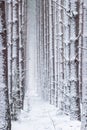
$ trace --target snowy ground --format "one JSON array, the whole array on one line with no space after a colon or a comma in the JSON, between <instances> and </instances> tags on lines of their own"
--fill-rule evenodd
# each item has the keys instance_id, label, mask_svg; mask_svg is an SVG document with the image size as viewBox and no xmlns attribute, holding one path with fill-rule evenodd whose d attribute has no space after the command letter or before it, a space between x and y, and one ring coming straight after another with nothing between
<instances>
[{"instance_id":1,"label":"snowy ground","mask_svg":"<svg viewBox=\"0 0 87 130\"><path fill-rule=\"evenodd\" d=\"M43 101L44 100L41 100L39 96L35 94L33 96L32 94L29 102L30 103L30 107L29 105L30 110L28 109L26 109L30 111L22 111L19 119L17 122L12 122L12 130L80 130L80 122L75 121L71 121L70 122L69 117L63 115L63 116L57 114L58 112L57 108L56 108L48 103Z\"/></svg>"}]
</instances>

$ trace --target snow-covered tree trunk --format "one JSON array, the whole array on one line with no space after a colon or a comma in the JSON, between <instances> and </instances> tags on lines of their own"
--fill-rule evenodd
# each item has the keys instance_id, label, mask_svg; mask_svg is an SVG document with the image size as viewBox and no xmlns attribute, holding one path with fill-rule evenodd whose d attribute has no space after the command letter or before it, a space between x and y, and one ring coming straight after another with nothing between
<instances>
[{"instance_id":1,"label":"snow-covered tree trunk","mask_svg":"<svg viewBox=\"0 0 87 130\"><path fill-rule=\"evenodd\" d=\"M81 118L82 122L81 130L86 130L87 128L87 1L85 0L81 1L84 2L81 4L83 4L82 8L83 18L82 16L83 26L82 34L83 38L83 46L82 49L83 47L82 54L82 120Z\"/></svg>"},{"instance_id":2,"label":"snow-covered tree trunk","mask_svg":"<svg viewBox=\"0 0 87 130\"><path fill-rule=\"evenodd\" d=\"M29 1L25 0L25 7L24 5L25 11L24 15L25 17L25 22L24 26L25 30L24 28L25 39L24 50L24 76L23 74L24 78L23 81L24 79L24 85L22 91L23 89L22 101L23 99L22 104L23 107L24 105L24 101L26 86L25 88L26 84L25 86L26 80L26 62L30 61L28 60L30 59L27 59L26 55L26 51L27 37L27 26L28 20L27 13L28 15L27 10L27 6L28 2ZM36 53L35 52L35 54L36 54Z\"/></svg>"},{"instance_id":3,"label":"snow-covered tree trunk","mask_svg":"<svg viewBox=\"0 0 87 130\"><path fill-rule=\"evenodd\" d=\"M22 2L22 27L21 25L22 29L22 35L21 33L22 37L22 44L21 42L22 46L21 50L22 56L22 80L23 92L22 90L24 96L25 86L24 88L25 84L25 68L26 70L25 65L25 59L26 61L25 56L26 52L25 54L26 48L26 35L25 35L27 31L26 32L27 22L27 12L26 11L27 7L26 3L27 5L27 1L25 0L20 1ZM24 100L24 97L23 98Z\"/></svg>"},{"instance_id":4,"label":"snow-covered tree trunk","mask_svg":"<svg viewBox=\"0 0 87 130\"><path fill-rule=\"evenodd\" d=\"M23 108L22 95L23 97L23 86L22 82L24 74L23 76L24 71L23 73L22 70L23 72L22 68L22 64L23 60L22 57L23 59L22 54L22 50L23 46L22 39L22 0L19 0L19 78L20 92L20 107Z\"/></svg>"},{"instance_id":5,"label":"snow-covered tree trunk","mask_svg":"<svg viewBox=\"0 0 87 130\"><path fill-rule=\"evenodd\" d=\"M40 31L39 33L40 23L40 4L39 0L36 0L36 25L37 23L36 30L36 37L37 51L37 87L38 85L37 90L38 94L39 92L39 85L40 87L39 82L39 35Z\"/></svg>"},{"instance_id":6,"label":"snow-covered tree trunk","mask_svg":"<svg viewBox=\"0 0 87 130\"><path fill-rule=\"evenodd\" d=\"M44 44L44 28L43 30L44 26L44 8L43 10L44 6L43 5L44 1L40 0L42 1L38 0L37 1L37 17L38 15L37 20L37 26L38 24L37 28L36 32L37 30L36 36L37 34L36 38L37 36L37 62L38 66L37 64L38 79L38 91L42 98L43 96L44 82L44 75L43 77L44 73L44 63L43 65L44 61L44 49L43 51L44 47L43 48Z\"/></svg>"},{"instance_id":7,"label":"snow-covered tree trunk","mask_svg":"<svg viewBox=\"0 0 87 130\"><path fill-rule=\"evenodd\" d=\"M44 0L43 3L43 18L44 22L43 27L43 35L44 33L43 37L43 39L44 37L43 42L44 56L44 67L43 65L44 69L44 75L43 73L44 79L44 86L43 90L44 98L46 98L46 86L47 88L46 83L47 79L46 74L47 65L46 67L47 60L46 57L47 59L46 49L47 51L47 41L46 37L47 39L46 35L47 37L46 32L47 28L46 27L46 0Z\"/></svg>"},{"instance_id":8,"label":"snow-covered tree trunk","mask_svg":"<svg viewBox=\"0 0 87 130\"><path fill-rule=\"evenodd\" d=\"M51 11L52 15L51 13L52 17L51 16L52 24L52 29L51 27L52 31L52 38L51 36L52 40L52 46L51 44L52 49L51 47L52 54L52 58L51 56L52 60L51 58L52 62L52 67L51 65L52 69L51 67L52 71L52 72L51 76L52 80L51 86L52 84L51 92L52 100L52 104L54 104L55 96L55 45L54 41L55 43L54 38L55 34L54 33L54 25L55 27L54 22L55 18L54 15L55 17L54 12L54 3L52 0L51 7Z\"/></svg>"},{"instance_id":9,"label":"snow-covered tree trunk","mask_svg":"<svg viewBox=\"0 0 87 130\"><path fill-rule=\"evenodd\" d=\"M53 81L55 86L53 92L54 90L54 100L53 98L54 102L53 102L56 106L56 99L57 89L58 85L57 87L57 80L58 82L57 77L58 79L57 74L58 76L57 72L58 74L58 65L57 67L58 63L57 65L58 61L57 63L58 58L57 60L58 56L57 58L58 52L57 48L58 50L57 46L58 44L57 39L58 41L57 37L58 33L57 35L58 31L56 34L57 26L55 25L59 24L55 21L57 21L56 11L57 11L56 5L56 1L57 0L53 1L53 6L52 4L53 8L53 30L54 36L53 34L54 44L54 71L53 69L54 77L54 81Z\"/></svg>"},{"instance_id":10,"label":"snow-covered tree trunk","mask_svg":"<svg viewBox=\"0 0 87 130\"><path fill-rule=\"evenodd\" d=\"M46 77L45 72L45 66L46 68L45 59L45 54L44 41L44 26L45 28L44 19L44 14L45 16L44 12L45 14L44 9L45 7L44 2L46 1L42 0L41 3L40 10L41 8L41 17L40 21L41 19L40 24L41 31L40 34L41 34L40 37L40 42L41 40L40 47L40 53L41 51L40 56L41 57L40 60L41 61L40 64L41 78L42 86L41 84L42 88L41 87L42 90L42 96L45 100L45 95L46 97L45 92L45 75Z\"/></svg>"},{"instance_id":11,"label":"snow-covered tree trunk","mask_svg":"<svg viewBox=\"0 0 87 130\"><path fill-rule=\"evenodd\" d=\"M20 79L19 77L20 87L20 101L21 105L20 103L21 106L19 106L23 109L24 96L25 90L25 77L26 73L25 75L26 70L25 65L26 67L25 62L29 62L25 60L27 60L25 55L26 43L26 34L25 36L26 32L25 28L26 29L27 20L26 7L27 9L26 4L27 4L26 1L27 0L23 1L25 0L20 0L19 3L19 73Z\"/></svg>"},{"instance_id":12,"label":"snow-covered tree trunk","mask_svg":"<svg viewBox=\"0 0 87 130\"><path fill-rule=\"evenodd\" d=\"M7 17L7 34L8 48L8 81L9 91L9 95L10 103L9 101L10 105L10 109L12 113L12 102L13 104L12 99L12 75L13 77L12 72L12 58L13 50L12 52L13 46L12 42L13 43L12 39L13 35L13 20L12 22L13 18L13 13L12 4L12 0L8 0L7 3L7 10L8 8Z\"/></svg>"},{"instance_id":13,"label":"snow-covered tree trunk","mask_svg":"<svg viewBox=\"0 0 87 130\"><path fill-rule=\"evenodd\" d=\"M70 9L71 13L72 17L71 15L70 26L70 111L71 119L76 119L80 120L80 106L79 91L79 83L78 78L79 80L78 71L78 43L79 39L78 41L79 29L79 4L78 0L70 0Z\"/></svg>"},{"instance_id":14,"label":"snow-covered tree trunk","mask_svg":"<svg viewBox=\"0 0 87 130\"><path fill-rule=\"evenodd\" d=\"M19 8L18 10L19 6L18 0L14 0L12 1L13 3L12 7L13 9L13 35L12 39L13 37L13 43L12 41L13 47L12 62L12 76L13 74L12 79L12 88L13 86L12 90L13 104L13 119L16 119L17 117L18 112L20 108L20 93L19 78Z\"/></svg>"},{"instance_id":15,"label":"snow-covered tree trunk","mask_svg":"<svg viewBox=\"0 0 87 130\"><path fill-rule=\"evenodd\" d=\"M80 35L79 40L79 87L80 99L81 103L82 101L82 54L83 48L82 50L83 44L83 35L82 37L83 29L83 11L82 10L83 6L83 2L82 1L84 0L80 0L80 4L79 13L79 31Z\"/></svg>"},{"instance_id":16,"label":"snow-covered tree trunk","mask_svg":"<svg viewBox=\"0 0 87 130\"><path fill-rule=\"evenodd\" d=\"M49 1L47 1L47 46L48 46L47 50L48 56L47 55L48 59L48 71L47 69L48 73L47 71L48 75L47 78L48 76L48 82L47 80L48 84L47 83L48 87L48 99L50 102L50 38L49 34L50 36L49 27L50 29L49 22Z\"/></svg>"},{"instance_id":17,"label":"snow-covered tree trunk","mask_svg":"<svg viewBox=\"0 0 87 130\"><path fill-rule=\"evenodd\" d=\"M48 1L48 94L50 104L51 102L51 88L50 90L51 84L51 79L50 81L51 77L51 70L50 72L51 68L50 70L51 63L50 65L51 61L50 63L51 59L50 54L50 10L51 4L50 6L50 1Z\"/></svg>"},{"instance_id":18,"label":"snow-covered tree trunk","mask_svg":"<svg viewBox=\"0 0 87 130\"><path fill-rule=\"evenodd\" d=\"M64 86L63 84L64 80L64 63L63 58L64 60L64 54L63 41L63 8L60 6L63 6L63 1L59 0L58 3L59 6L60 4L59 9L59 107L62 111L63 109L63 98L64 88L63 90Z\"/></svg>"},{"instance_id":19,"label":"snow-covered tree trunk","mask_svg":"<svg viewBox=\"0 0 87 130\"><path fill-rule=\"evenodd\" d=\"M58 98L59 94L59 41L58 43L59 39L58 40L59 36L59 16L58 18L59 12L59 8L58 4L59 0L56 0L56 7L55 11L56 15L55 18L56 16L56 21L55 25L56 29L55 31L56 35L56 47L55 45L56 56L55 61L56 59L56 70L55 71L56 75L55 82L56 86L55 93L56 102L56 106L57 108L59 104L58 100L59 102L59 96Z\"/></svg>"},{"instance_id":20,"label":"snow-covered tree trunk","mask_svg":"<svg viewBox=\"0 0 87 130\"><path fill-rule=\"evenodd\" d=\"M46 79L45 80L46 84L45 82L46 86L45 84L46 88L46 91L45 89L46 93L46 97L45 95L46 100L48 100L48 1L45 0L45 30L46 44L46 71L45 69L46 73Z\"/></svg>"},{"instance_id":21,"label":"snow-covered tree trunk","mask_svg":"<svg viewBox=\"0 0 87 130\"><path fill-rule=\"evenodd\" d=\"M47 91L46 95L46 99L49 100L49 84L50 86L49 77L49 72L50 74L49 69L49 1L46 1L46 21L47 21L46 25L47 31L46 31L47 45L47 53L46 51L47 55L47 90L45 91Z\"/></svg>"},{"instance_id":22,"label":"snow-covered tree trunk","mask_svg":"<svg viewBox=\"0 0 87 130\"><path fill-rule=\"evenodd\" d=\"M49 45L50 49L50 91L49 89L50 95L50 103L52 104L53 103L52 100L53 97L52 97L53 83L53 69L52 58L53 60L52 53L52 0L50 0L49 3L49 41L50 47Z\"/></svg>"},{"instance_id":23,"label":"snow-covered tree trunk","mask_svg":"<svg viewBox=\"0 0 87 130\"><path fill-rule=\"evenodd\" d=\"M64 90L64 112L69 114L70 110L70 20L69 16L67 16L66 12L67 10L68 15L69 14L70 6L69 0L66 0L66 2L64 2L64 8L65 6L64 14L64 23L63 21L64 27L64 87L65 85Z\"/></svg>"},{"instance_id":24,"label":"snow-covered tree trunk","mask_svg":"<svg viewBox=\"0 0 87 130\"><path fill-rule=\"evenodd\" d=\"M0 101L0 129L3 130L11 130L11 126L10 113L9 103L8 88L8 73L7 58L7 40L6 25L6 17L5 13L6 15L5 8L6 10L5 6L5 2L4 0L0 0L0 98L1 96Z\"/></svg>"},{"instance_id":25,"label":"snow-covered tree trunk","mask_svg":"<svg viewBox=\"0 0 87 130\"><path fill-rule=\"evenodd\" d=\"M43 2L42 0L37 2L39 2L39 31L38 29L39 33L39 37L38 48L38 75L39 87L38 85L39 89L39 93L43 98L44 81L43 77L44 78L43 76L44 68L42 70L43 62L43 57L42 59L43 55L42 49L44 48L42 48L43 44L43 35L42 22L42 16L43 18L42 13L43 13L42 10L44 0ZM42 83L43 83L43 84L42 85Z\"/></svg>"}]
</instances>

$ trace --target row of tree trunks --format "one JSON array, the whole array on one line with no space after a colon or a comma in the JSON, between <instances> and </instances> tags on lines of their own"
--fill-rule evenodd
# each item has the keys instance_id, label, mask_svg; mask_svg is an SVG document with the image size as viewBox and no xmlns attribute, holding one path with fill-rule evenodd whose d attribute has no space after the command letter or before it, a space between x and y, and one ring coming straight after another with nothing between
<instances>
[{"instance_id":1,"label":"row of tree trunks","mask_svg":"<svg viewBox=\"0 0 87 130\"><path fill-rule=\"evenodd\" d=\"M62 112L70 115L71 119L74 119L81 120L81 110L80 106L82 102L82 93L87 92L83 90L85 89L86 91L86 87L82 87L86 85L86 82L84 77L82 81L82 78L86 73L85 67L86 63L86 49L83 51L82 47L86 48L86 41L86 36L80 34L85 34L86 30L85 28L86 26L86 8L85 6L86 2L85 0L82 4L82 0L81 1L75 0L68 0L64 1L58 0L51 0L47 1L45 0L41 1L37 0L37 26L38 24L37 31L37 59L38 85L39 91L42 92L43 96L47 101L48 99L50 103L55 105L60 108ZM85 106L84 101L86 97L86 95L83 99L83 110ZM85 61L83 64L82 60L82 56L85 57ZM83 3L85 2L84 7L83 9ZM82 20L83 21L85 21L83 26ZM84 47L83 45L84 42Z\"/></svg>"},{"instance_id":2,"label":"row of tree trunks","mask_svg":"<svg viewBox=\"0 0 87 130\"><path fill-rule=\"evenodd\" d=\"M25 54L26 44L26 36L23 35L26 34L26 26L27 22L26 11L27 5L26 7L27 2L26 4L27 1L21 0L8 0L6 3L8 12L7 15L7 22L8 32L7 30L8 38L8 58L9 56L8 63L8 81L9 89L10 97L9 95L10 103L10 107L12 119L15 119L16 121L19 112L20 112L21 109L23 109L24 96L25 84L25 71L26 73L25 64L26 58Z\"/></svg>"}]
</instances>

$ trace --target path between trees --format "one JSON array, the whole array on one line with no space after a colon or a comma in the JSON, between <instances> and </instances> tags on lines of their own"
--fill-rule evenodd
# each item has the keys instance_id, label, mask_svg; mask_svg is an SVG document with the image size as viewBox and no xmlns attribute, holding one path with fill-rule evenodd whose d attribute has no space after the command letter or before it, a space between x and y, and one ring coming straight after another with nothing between
<instances>
[{"instance_id":1,"label":"path between trees","mask_svg":"<svg viewBox=\"0 0 87 130\"><path fill-rule=\"evenodd\" d=\"M80 123L77 121L70 121L69 117L62 115L64 116L59 115L59 113L58 109L51 105L47 102L43 101L38 95L34 94L33 96L32 94L29 102L28 105L30 104L31 105L27 107L27 111L26 108L24 112L23 110L20 115L19 120L16 122L12 122L12 130L80 130Z\"/></svg>"}]
</instances>

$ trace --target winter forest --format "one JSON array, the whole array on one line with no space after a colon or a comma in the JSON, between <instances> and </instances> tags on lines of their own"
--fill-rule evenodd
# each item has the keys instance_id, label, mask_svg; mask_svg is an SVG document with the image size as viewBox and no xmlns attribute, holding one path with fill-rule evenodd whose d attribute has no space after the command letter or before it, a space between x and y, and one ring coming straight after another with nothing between
<instances>
[{"instance_id":1,"label":"winter forest","mask_svg":"<svg viewBox=\"0 0 87 130\"><path fill-rule=\"evenodd\" d=\"M87 0L0 0L0 130L87 130Z\"/></svg>"}]
</instances>

